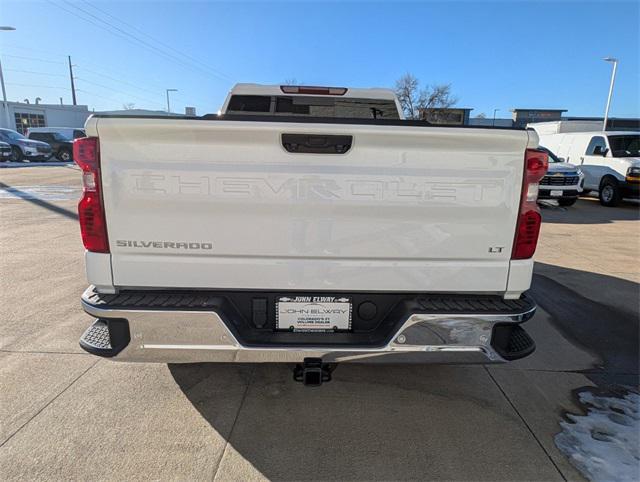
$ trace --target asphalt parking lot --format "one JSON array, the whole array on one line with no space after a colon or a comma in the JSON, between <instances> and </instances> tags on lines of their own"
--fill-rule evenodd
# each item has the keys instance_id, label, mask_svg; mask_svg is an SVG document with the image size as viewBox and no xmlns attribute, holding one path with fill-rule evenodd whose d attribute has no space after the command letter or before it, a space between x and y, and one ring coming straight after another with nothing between
<instances>
[{"instance_id":1,"label":"asphalt parking lot","mask_svg":"<svg viewBox=\"0 0 640 482\"><path fill-rule=\"evenodd\" d=\"M333 382L313 390L292 382L290 368L283 365L178 365L113 363L84 353L76 342L91 320L80 308L79 298L86 285L81 243L75 213L80 177L73 166L0 168L0 475L4 480L27 479L133 480L138 479L224 480L271 479L291 480L330 479L579 480L583 478L553 441L568 413L585 413L577 395L586 391L615 395L638 388L638 324L640 300L640 228L638 204L629 203L617 208L602 208L595 199L582 199L572 208L546 208L532 291L540 309L526 327L537 343L537 351L527 359L500 366L388 366L344 365L335 370Z\"/></svg>"}]
</instances>

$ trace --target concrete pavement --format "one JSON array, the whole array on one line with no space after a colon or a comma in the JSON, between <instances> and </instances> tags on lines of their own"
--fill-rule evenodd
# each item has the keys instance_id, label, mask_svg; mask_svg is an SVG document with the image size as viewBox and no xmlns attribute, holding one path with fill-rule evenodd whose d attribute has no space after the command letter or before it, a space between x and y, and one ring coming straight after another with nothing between
<instances>
[{"instance_id":1,"label":"concrete pavement","mask_svg":"<svg viewBox=\"0 0 640 482\"><path fill-rule=\"evenodd\" d=\"M614 389L622 385L638 386L639 229L637 204L608 210L587 199L568 209L546 209L532 293L542 308L526 326L538 345L537 353L523 360L502 366L339 366L331 383L313 391L292 382L290 368L282 365L174 365L114 363L85 354L76 343L91 319L80 310L79 297L85 286L80 238L74 214L80 173L69 167L28 167L0 170L0 475L4 479L89 479L108 480L163 479L195 480L300 479L580 480L581 476L552 442L565 412L581 412L574 392L591 387Z\"/></svg>"}]
</instances>

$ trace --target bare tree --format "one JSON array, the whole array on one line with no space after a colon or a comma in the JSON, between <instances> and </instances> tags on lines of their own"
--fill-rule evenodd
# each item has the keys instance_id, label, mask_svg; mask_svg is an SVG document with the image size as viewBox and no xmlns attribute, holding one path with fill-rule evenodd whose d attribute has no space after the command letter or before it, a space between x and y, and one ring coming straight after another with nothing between
<instances>
[{"instance_id":1,"label":"bare tree","mask_svg":"<svg viewBox=\"0 0 640 482\"><path fill-rule=\"evenodd\" d=\"M414 119L418 118L418 105L420 97L418 90L419 83L418 79L409 73L405 73L401 78L396 81L395 91L406 118L410 119Z\"/></svg>"},{"instance_id":2,"label":"bare tree","mask_svg":"<svg viewBox=\"0 0 640 482\"><path fill-rule=\"evenodd\" d=\"M124 103L122 107L123 107L124 110L131 110L135 109L135 104L133 103Z\"/></svg>"},{"instance_id":3,"label":"bare tree","mask_svg":"<svg viewBox=\"0 0 640 482\"><path fill-rule=\"evenodd\" d=\"M479 113L476 117L476 118L482 119L486 119L487 116L486 115L484 112Z\"/></svg>"},{"instance_id":4,"label":"bare tree","mask_svg":"<svg viewBox=\"0 0 640 482\"><path fill-rule=\"evenodd\" d=\"M439 85L435 85L427 87L421 91L419 101L419 109L427 109L432 110L448 108L456 104L458 99L452 96L451 91L451 84L443 84Z\"/></svg>"},{"instance_id":5,"label":"bare tree","mask_svg":"<svg viewBox=\"0 0 640 482\"><path fill-rule=\"evenodd\" d=\"M297 81L298 80L294 77L295 78L288 78L284 80L283 85L292 85L292 86L296 85L300 85L301 83Z\"/></svg>"},{"instance_id":6,"label":"bare tree","mask_svg":"<svg viewBox=\"0 0 640 482\"><path fill-rule=\"evenodd\" d=\"M407 73L396 81L396 86L395 91L400 103L406 118L411 119L419 119L421 111L427 109L437 114L437 109L448 108L456 104L457 100L451 93L451 84L445 84L429 86L419 91L419 82L417 78L409 73Z\"/></svg>"}]
</instances>

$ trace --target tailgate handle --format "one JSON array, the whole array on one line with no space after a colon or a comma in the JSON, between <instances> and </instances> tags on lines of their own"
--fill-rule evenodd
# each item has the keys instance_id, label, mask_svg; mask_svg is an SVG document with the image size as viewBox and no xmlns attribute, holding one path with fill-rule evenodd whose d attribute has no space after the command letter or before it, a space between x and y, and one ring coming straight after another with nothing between
<instances>
[{"instance_id":1,"label":"tailgate handle","mask_svg":"<svg viewBox=\"0 0 640 482\"><path fill-rule=\"evenodd\" d=\"M282 133L282 145L289 153L305 153L328 154L344 154L351 148L353 139L350 135L327 135L305 134L292 134Z\"/></svg>"}]
</instances>

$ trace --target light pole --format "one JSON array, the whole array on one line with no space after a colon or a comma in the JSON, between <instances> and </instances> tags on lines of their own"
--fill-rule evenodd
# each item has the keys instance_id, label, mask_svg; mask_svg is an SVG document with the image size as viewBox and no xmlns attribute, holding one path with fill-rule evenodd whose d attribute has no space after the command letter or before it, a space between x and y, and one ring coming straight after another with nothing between
<instances>
[{"instance_id":1,"label":"light pole","mask_svg":"<svg viewBox=\"0 0 640 482\"><path fill-rule=\"evenodd\" d=\"M604 61L613 63L612 73L611 75L610 86L606 106L603 124L603 131L606 131L608 121L608 117L614 86L617 67L618 59L610 57L603 58Z\"/></svg>"},{"instance_id":2,"label":"light pole","mask_svg":"<svg viewBox=\"0 0 640 482\"><path fill-rule=\"evenodd\" d=\"M493 112L493 119L492 126L495 126L496 114L496 112L500 110L501 109L494 109Z\"/></svg>"},{"instance_id":3,"label":"light pole","mask_svg":"<svg viewBox=\"0 0 640 482\"><path fill-rule=\"evenodd\" d=\"M10 117L8 107L4 79L2 69L1 60L0 63L0 82L2 90L3 98L3 104L5 113L6 121L6 127L9 128L11 127ZM12 31L17 30L13 27L9 26L0 26L0 31Z\"/></svg>"},{"instance_id":4,"label":"light pole","mask_svg":"<svg viewBox=\"0 0 640 482\"><path fill-rule=\"evenodd\" d=\"M167 112L169 116L171 114L170 105L169 92L176 92L179 90L177 89L166 89L167 108Z\"/></svg>"}]
</instances>

